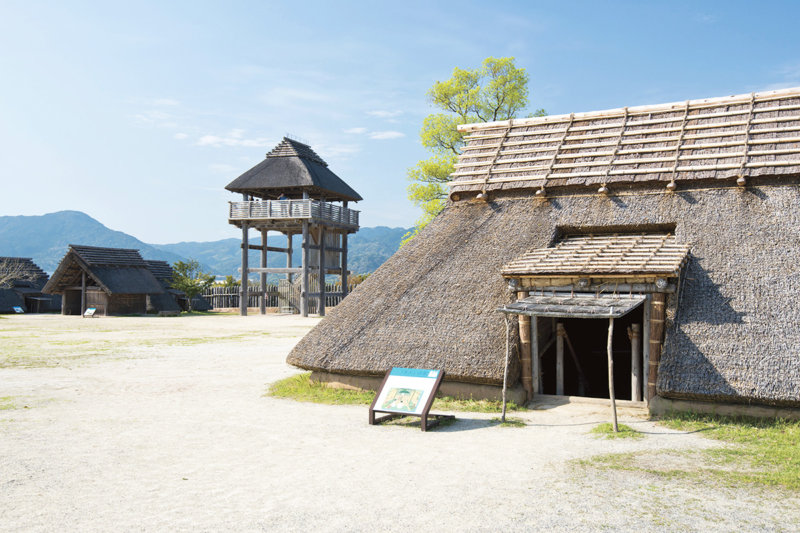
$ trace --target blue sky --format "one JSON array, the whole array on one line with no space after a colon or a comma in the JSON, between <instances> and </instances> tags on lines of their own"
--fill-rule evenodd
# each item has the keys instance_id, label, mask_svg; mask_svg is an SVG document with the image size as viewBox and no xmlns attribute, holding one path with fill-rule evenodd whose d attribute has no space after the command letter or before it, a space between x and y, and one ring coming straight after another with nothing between
<instances>
[{"instance_id":1,"label":"blue sky","mask_svg":"<svg viewBox=\"0 0 800 533\"><path fill-rule=\"evenodd\" d=\"M411 226L420 212L406 199L406 170L427 155L417 139L422 119L431 111L424 94L434 81L448 78L454 67L475 67L487 56L511 56L530 73L531 108L543 107L551 114L660 103L800 86L800 2L410 2L178 2L103 2L0 0L0 215L37 215L64 209L82 210L109 226L152 243L218 239L238 235L226 221L227 201L238 199L223 187L262 158L286 133L310 143L334 171L365 198L354 207L362 211L362 226Z\"/></svg>"}]
</instances>

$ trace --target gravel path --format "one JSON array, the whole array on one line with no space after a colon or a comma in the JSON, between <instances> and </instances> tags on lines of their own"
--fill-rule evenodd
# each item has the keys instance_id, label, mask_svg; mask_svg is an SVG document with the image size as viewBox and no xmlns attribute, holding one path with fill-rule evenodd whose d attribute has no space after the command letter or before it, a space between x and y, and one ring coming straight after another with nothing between
<instances>
[{"instance_id":1,"label":"gravel path","mask_svg":"<svg viewBox=\"0 0 800 533\"><path fill-rule=\"evenodd\" d=\"M490 415L458 412L455 424L426 433L404 426L368 426L366 407L316 405L263 397L267 384L297 372L283 361L288 351L317 320L286 316L79 319L72 317L30 315L0 319L0 399L9 397L15 408L0 411L0 530L5 531L460 531L590 531L601 530L790 531L800 529L800 498L761 490L732 489L674 478L580 466L576 460L604 453L694 449L718 445L697 435L672 432L644 420L636 412L623 413L620 420L646 433L646 439L603 440L586 433L595 425L608 420L606 407L582 404L550 406L514 415L528 424L521 428L495 426Z\"/></svg>"}]
</instances>

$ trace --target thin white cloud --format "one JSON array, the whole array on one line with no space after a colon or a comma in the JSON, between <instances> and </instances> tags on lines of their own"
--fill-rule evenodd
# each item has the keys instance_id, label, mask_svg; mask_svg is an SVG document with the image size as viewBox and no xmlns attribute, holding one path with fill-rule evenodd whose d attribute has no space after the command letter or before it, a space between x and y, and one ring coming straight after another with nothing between
<instances>
[{"instance_id":1,"label":"thin white cloud","mask_svg":"<svg viewBox=\"0 0 800 533\"><path fill-rule=\"evenodd\" d=\"M227 135L205 135L200 137L196 143L197 146L226 147L266 147L275 143L266 137L245 138L245 131L240 129L235 129L230 131Z\"/></svg>"},{"instance_id":2,"label":"thin white cloud","mask_svg":"<svg viewBox=\"0 0 800 533\"><path fill-rule=\"evenodd\" d=\"M179 133L175 133L173 136L174 139L179 140L183 140L188 138L189 137L188 134L180 132Z\"/></svg>"},{"instance_id":3,"label":"thin white cloud","mask_svg":"<svg viewBox=\"0 0 800 533\"><path fill-rule=\"evenodd\" d=\"M405 137L404 133L396 131L378 131L376 132L371 132L369 135L370 138L376 140L383 140L394 139L398 138Z\"/></svg>"},{"instance_id":4,"label":"thin white cloud","mask_svg":"<svg viewBox=\"0 0 800 533\"><path fill-rule=\"evenodd\" d=\"M137 114L133 116L134 119L137 123L158 126L162 126L165 124L172 124L173 115L159 110L149 110Z\"/></svg>"},{"instance_id":5,"label":"thin white cloud","mask_svg":"<svg viewBox=\"0 0 800 533\"><path fill-rule=\"evenodd\" d=\"M363 127L352 127L354 128L350 128L343 130L343 133L348 134L363 134L367 132L367 128Z\"/></svg>"},{"instance_id":6,"label":"thin white cloud","mask_svg":"<svg viewBox=\"0 0 800 533\"><path fill-rule=\"evenodd\" d=\"M314 150L318 153L325 159L337 159L341 160L345 159L361 150L361 146L354 144L327 144L323 142L318 143L314 143Z\"/></svg>"},{"instance_id":7,"label":"thin white cloud","mask_svg":"<svg viewBox=\"0 0 800 533\"><path fill-rule=\"evenodd\" d=\"M367 111L367 115L372 116L378 118L382 118L386 119L390 118L394 118L402 114L404 112L401 110L388 111L386 110L375 110L371 111Z\"/></svg>"}]
</instances>

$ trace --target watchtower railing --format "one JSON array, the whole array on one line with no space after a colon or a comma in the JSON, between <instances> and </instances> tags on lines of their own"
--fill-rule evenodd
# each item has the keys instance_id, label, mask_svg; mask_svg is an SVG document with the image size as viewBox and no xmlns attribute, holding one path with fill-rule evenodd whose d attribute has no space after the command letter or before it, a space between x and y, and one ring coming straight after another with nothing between
<instances>
[{"instance_id":1,"label":"watchtower railing","mask_svg":"<svg viewBox=\"0 0 800 533\"><path fill-rule=\"evenodd\" d=\"M339 205L317 200L305 199L298 200L276 200L229 202L229 220L296 219L316 219L346 225L359 227L359 211L343 207Z\"/></svg>"}]
</instances>

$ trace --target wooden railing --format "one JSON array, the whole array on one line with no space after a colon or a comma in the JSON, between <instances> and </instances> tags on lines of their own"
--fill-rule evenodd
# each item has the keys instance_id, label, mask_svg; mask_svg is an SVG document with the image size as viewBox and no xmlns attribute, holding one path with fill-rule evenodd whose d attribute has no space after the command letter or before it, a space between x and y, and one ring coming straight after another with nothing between
<instances>
[{"instance_id":1,"label":"wooden railing","mask_svg":"<svg viewBox=\"0 0 800 533\"><path fill-rule=\"evenodd\" d=\"M240 300L239 286L232 287L211 287L202 295L215 309L226 308L238 308ZM287 307L300 307L290 300L299 299L299 286L292 288L297 294L294 299L284 291L279 290L279 286L274 284L268 284L266 294L266 308L277 308L281 310ZM343 299L341 288L341 283L326 283L326 307L332 307L338 305ZM248 286L248 308L260 308L262 293L259 286ZM309 298L309 313L316 313L318 304L317 298ZM314 293L319 291L313 278L309 280L311 285L309 292ZM349 283L348 288L350 293L357 287L357 283Z\"/></svg>"},{"instance_id":2,"label":"wooden railing","mask_svg":"<svg viewBox=\"0 0 800 533\"><path fill-rule=\"evenodd\" d=\"M299 200L277 200L229 202L229 220L297 219L310 218L351 226L359 226L359 211L347 208L336 204L308 199Z\"/></svg>"}]
</instances>

